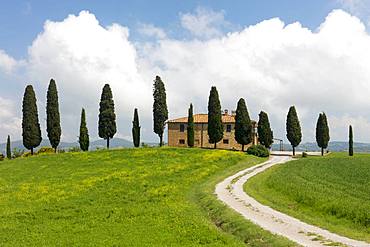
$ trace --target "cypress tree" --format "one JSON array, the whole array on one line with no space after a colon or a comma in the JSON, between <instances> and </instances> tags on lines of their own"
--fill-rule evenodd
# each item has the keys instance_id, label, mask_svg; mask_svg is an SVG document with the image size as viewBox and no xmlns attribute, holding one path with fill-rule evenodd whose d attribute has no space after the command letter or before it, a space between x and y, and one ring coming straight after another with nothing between
<instances>
[{"instance_id":1,"label":"cypress tree","mask_svg":"<svg viewBox=\"0 0 370 247\"><path fill-rule=\"evenodd\" d=\"M49 85L47 93L47 103L46 107L47 119L47 131L49 140L52 147L53 147L56 153L57 149L57 148L60 142L61 133L60 118L59 109L58 98L58 94L56 85L55 81L51 78Z\"/></svg>"},{"instance_id":2,"label":"cypress tree","mask_svg":"<svg viewBox=\"0 0 370 247\"><path fill-rule=\"evenodd\" d=\"M287 134L287 138L291 144L293 149L293 155L295 155L295 147L297 147L301 141L302 136L300 124L295 107L293 106L291 106L288 113L287 117L286 128Z\"/></svg>"},{"instance_id":3,"label":"cypress tree","mask_svg":"<svg viewBox=\"0 0 370 247\"><path fill-rule=\"evenodd\" d=\"M262 111L259 114L259 118L257 130L260 143L267 148L270 148L273 142L273 131L271 130L268 114Z\"/></svg>"},{"instance_id":4,"label":"cypress tree","mask_svg":"<svg viewBox=\"0 0 370 247\"><path fill-rule=\"evenodd\" d=\"M140 129L139 120L138 111L135 107L134 112L133 125L132 129L133 143L135 147L139 147L140 145Z\"/></svg>"},{"instance_id":5,"label":"cypress tree","mask_svg":"<svg viewBox=\"0 0 370 247\"><path fill-rule=\"evenodd\" d=\"M109 85L110 84L105 84L102 91L99 112L99 117L98 128L99 136L107 141L107 147L109 150L109 142L111 138L115 135L116 131L116 117L114 107L114 103L111 89Z\"/></svg>"},{"instance_id":6,"label":"cypress tree","mask_svg":"<svg viewBox=\"0 0 370 247\"><path fill-rule=\"evenodd\" d=\"M235 139L238 143L242 145L242 151L244 151L244 146L252 142L252 127L251 122L244 98L240 98L237 104L237 106L235 118Z\"/></svg>"},{"instance_id":7,"label":"cypress tree","mask_svg":"<svg viewBox=\"0 0 370 247\"><path fill-rule=\"evenodd\" d=\"M317 121L316 130L316 140L318 145L321 149L321 154L323 157L324 153L324 148L325 150L328 146L329 140L330 140L328 123L327 122L327 118L325 114L326 113L320 113Z\"/></svg>"},{"instance_id":8,"label":"cypress tree","mask_svg":"<svg viewBox=\"0 0 370 247\"><path fill-rule=\"evenodd\" d=\"M33 149L40 145L42 139L41 134L40 126L38 116L35 92L34 91L32 85L28 85L25 90L22 107L23 118L22 119L22 130L23 144L26 148L31 150L31 154L33 155Z\"/></svg>"},{"instance_id":9,"label":"cypress tree","mask_svg":"<svg viewBox=\"0 0 370 247\"><path fill-rule=\"evenodd\" d=\"M209 142L214 144L214 148L216 148L217 142L218 142L223 139L223 135L224 127L223 129L222 119L221 106L218 93L216 87L212 86L211 89L209 97L208 106L208 130Z\"/></svg>"},{"instance_id":10,"label":"cypress tree","mask_svg":"<svg viewBox=\"0 0 370 247\"><path fill-rule=\"evenodd\" d=\"M159 146L163 146L163 135L165 127L165 124L168 119L168 112L166 100L166 94L165 87L163 82L159 76L156 76L156 78L154 81L153 98L154 96L153 111L153 120L154 124L153 128L155 133L159 136L160 140Z\"/></svg>"},{"instance_id":11,"label":"cypress tree","mask_svg":"<svg viewBox=\"0 0 370 247\"><path fill-rule=\"evenodd\" d=\"M190 106L188 110L188 117L187 134L187 142L189 147L193 147L194 145L194 125L193 110L193 106L191 103Z\"/></svg>"},{"instance_id":12,"label":"cypress tree","mask_svg":"<svg viewBox=\"0 0 370 247\"><path fill-rule=\"evenodd\" d=\"M85 110L86 109L82 108L81 116L80 129L79 139L78 141L80 145L81 150L86 151L88 151L89 147L89 137L88 130L86 122L86 117Z\"/></svg>"},{"instance_id":13,"label":"cypress tree","mask_svg":"<svg viewBox=\"0 0 370 247\"><path fill-rule=\"evenodd\" d=\"M349 156L353 156L354 155L353 144L353 130L351 124L349 127Z\"/></svg>"},{"instance_id":14,"label":"cypress tree","mask_svg":"<svg viewBox=\"0 0 370 247\"><path fill-rule=\"evenodd\" d=\"M10 137L8 134L7 140L6 151L6 155L8 159L11 159L12 154L11 151L11 146Z\"/></svg>"}]
</instances>

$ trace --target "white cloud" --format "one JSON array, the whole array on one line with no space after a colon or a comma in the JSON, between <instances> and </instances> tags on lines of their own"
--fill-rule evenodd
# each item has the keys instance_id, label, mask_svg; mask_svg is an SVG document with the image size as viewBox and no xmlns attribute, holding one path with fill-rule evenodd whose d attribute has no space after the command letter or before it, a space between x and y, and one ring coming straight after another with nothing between
<instances>
[{"instance_id":1,"label":"white cloud","mask_svg":"<svg viewBox=\"0 0 370 247\"><path fill-rule=\"evenodd\" d=\"M151 24L150 24L143 23L139 24L138 32L146 36L151 37L157 38L160 39L165 39L167 36L164 30L155 26Z\"/></svg>"},{"instance_id":2,"label":"white cloud","mask_svg":"<svg viewBox=\"0 0 370 247\"><path fill-rule=\"evenodd\" d=\"M138 71L135 48L128 39L129 35L128 28L116 24L106 27L101 26L93 14L83 10L78 16L71 15L61 22L47 21L44 26L44 31L40 33L29 48L29 64L28 68L29 76L33 83L40 85L40 90L46 90L50 78L56 79L60 95L63 132L63 137L70 140L75 140L78 134L79 118L81 107L86 107L91 135L97 137L97 113L101 91L104 84L109 83L112 89L118 118L118 131L128 136L131 127L130 120L132 116L134 107L138 107L143 120L150 118L151 86L151 81L145 83Z\"/></svg>"},{"instance_id":3,"label":"white cloud","mask_svg":"<svg viewBox=\"0 0 370 247\"><path fill-rule=\"evenodd\" d=\"M213 11L213 10L201 7L199 7L195 10L195 14L191 13L180 14L181 23L182 27L189 31L193 35L198 38L203 38L207 39L222 36L224 28L230 28L231 24L225 20L223 11L219 12Z\"/></svg>"},{"instance_id":4,"label":"white cloud","mask_svg":"<svg viewBox=\"0 0 370 247\"><path fill-rule=\"evenodd\" d=\"M218 87L223 107L234 108L239 97L245 97L253 118L257 118L258 111L262 109L270 113L273 128L277 137L285 137L285 118L289 105L296 105L301 118L304 132L304 140L314 140L314 130L318 112L324 111L333 116L341 116L348 113L358 116L365 114L370 107L370 39L363 24L356 18L340 10L334 10L315 33L296 23L286 25L279 19L267 20L238 32L231 33L226 36L205 41L192 40L194 41L163 40L148 53L149 68L166 78L169 94L171 114L185 114L188 103L193 102L198 110L206 111L208 91L212 84ZM332 135L332 139L346 139L346 135L338 131ZM361 133L370 141L370 133ZM365 116L369 122L370 116Z\"/></svg>"},{"instance_id":5,"label":"white cloud","mask_svg":"<svg viewBox=\"0 0 370 247\"><path fill-rule=\"evenodd\" d=\"M339 4L346 10L348 11L352 14L357 16L365 21L368 26L370 25L370 0L338 0Z\"/></svg>"},{"instance_id":6,"label":"white cloud","mask_svg":"<svg viewBox=\"0 0 370 247\"><path fill-rule=\"evenodd\" d=\"M11 135L12 140L13 139L19 139L21 136L21 119L16 115L17 111L14 102L11 100L0 97L0 123L1 137L4 138L1 142L5 142L6 139L5 139L7 135Z\"/></svg>"},{"instance_id":7,"label":"white cloud","mask_svg":"<svg viewBox=\"0 0 370 247\"><path fill-rule=\"evenodd\" d=\"M2 71L5 73L9 74L14 71L14 70L18 65L18 64L17 60L16 60L10 56L4 51L0 49L0 72Z\"/></svg>"}]
</instances>

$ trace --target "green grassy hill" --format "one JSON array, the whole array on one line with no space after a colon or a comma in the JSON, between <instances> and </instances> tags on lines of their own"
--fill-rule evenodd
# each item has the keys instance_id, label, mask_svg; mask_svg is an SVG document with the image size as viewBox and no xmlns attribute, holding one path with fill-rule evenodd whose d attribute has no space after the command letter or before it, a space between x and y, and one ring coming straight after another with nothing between
<instances>
[{"instance_id":1,"label":"green grassy hill","mask_svg":"<svg viewBox=\"0 0 370 247\"><path fill-rule=\"evenodd\" d=\"M307 222L320 226L342 235L357 239L364 240L370 243L370 155L366 154L357 155L350 157L343 153L334 153L326 157L312 157L298 160L274 167L261 174L254 177L249 182L245 184L245 190L251 195L261 202L281 211Z\"/></svg>"},{"instance_id":2,"label":"green grassy hill","mask_svg":"<svg viewBox=\"0 0 370 247\"><path fill-rule=\"evenodd\" d=\"M272 235L243 219L218 201L213 194L215 184L223 178L239 170L264 160L236 152L216 150L157 148L145 148L77 153L51 154L0 162L0 246L197 246L201 245L214 246L261 246L295 246L290 241Z\"/></svg>"}]
</instances>

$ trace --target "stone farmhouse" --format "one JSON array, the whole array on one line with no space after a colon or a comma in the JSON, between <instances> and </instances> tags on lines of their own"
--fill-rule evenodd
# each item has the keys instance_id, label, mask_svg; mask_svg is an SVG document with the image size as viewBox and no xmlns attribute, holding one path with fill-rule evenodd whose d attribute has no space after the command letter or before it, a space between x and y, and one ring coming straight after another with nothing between
<instances>
[{"instance_id":1,"label":"stone farmhouse","mask_svg":"<svg viewBox=\"0 0 370 247\"><path fill-rule=\"evenodd\" d=\"M167 121L168 129L168 146L177 147L187 147L187 127L188 117L183 117ZM224 132L223 139L217 143L217 148L222 149L241 150L241 145L236 142L235 137L235 114L234 110L230 115L226 109L222 115L222 121L224 125ZM208 114L194 114L194 146L204 148L213 148L214 144L209 143L209 139L207 131L208 119ZM249 145L245 145L245 150L251 145L257 144L258 140L257 135L257 125L256 121L252 121L252 134L253 136L252 141Z\"/></svg>"}]
</instances>

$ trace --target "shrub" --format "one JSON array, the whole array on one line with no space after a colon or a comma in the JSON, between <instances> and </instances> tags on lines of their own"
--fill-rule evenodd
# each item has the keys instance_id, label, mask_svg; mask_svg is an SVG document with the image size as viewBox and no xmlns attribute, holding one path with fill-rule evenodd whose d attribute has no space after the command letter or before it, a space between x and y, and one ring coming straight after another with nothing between
<instances>
[{"instance_id":1,"label":"shrub","mask_svg":"<svg viewBox=\"0 0 370 247\"><path fill-rule=\"evenodd\" d=\"M56 151L51 147L42 147L35 153L38 154L46 154L53 153Z\"/></svg>"},{"instance_id":2,"label":"shrub","mask_svg":"<svg viewBox=\"0 0 370 247\"><path fill-rule=\"evenodd\" d=\"M74 146L76 147L70 147L68 151L69 152L81 152L81 151L80 147Z\"/></svg>"},{"instance_id":3,"label":"shrub","mask_svg":"<svg viewBox=\"0 0 370 247\"><path fill-rule=\"evenodd\" d=\"M58 149L58 151L56 152L61 153L65 153L67 151L64 149Z\"/></svg>"},{"instance_id":4,"label":"shrub","mask_svg":"<svg viewBox=\"0 0 370 247\"><path fill-rule=\"evenodd\" d=\"M303 152L302 155L303 158L309 157L308 156L307 152Z\"/></svg>"},{"instance_id":5,"label":"shrub","mask_svg":"<svg viewBox=\"0 0 370 247\"><path fill-rule=\"evenodd\" d=\"M30 152L24 152L22 156L23 157L28 157L32 156L32 153Z\"/></svg>"},{"instance_id":6,"label":"shrub","mask_svg":"<svg viewBox=\"0 0 370 247\"><path fill-rule=\"evenodd\" d=\"M252 146L247 149L247 153L253 155L254 155L258 157L268 157L269 155L269 150L265 147L262 145L254 145Z\"/></svg>"},{"instance_id":7,"label":"shrub","mask_svg":"<svg viewBox=\"0 0 370 247\"><path fill-rule=\"evenodd\" d=\"M1 153L0 156L0 161L4 161L5 156Z\"/></svg>"},{"instance_id":8,"label":"shrub","mask_svg":"<svg viewBox=\"0 0 370 247\"><path fill-rule=\"evenodd\" d=\"M23 149L15 148L17 147L13 148L12 157L13 158L18 158L23 156L24 152L24 151Z\"/></svg>"}]
</instances>

